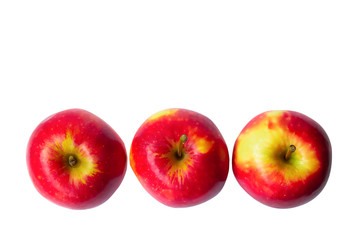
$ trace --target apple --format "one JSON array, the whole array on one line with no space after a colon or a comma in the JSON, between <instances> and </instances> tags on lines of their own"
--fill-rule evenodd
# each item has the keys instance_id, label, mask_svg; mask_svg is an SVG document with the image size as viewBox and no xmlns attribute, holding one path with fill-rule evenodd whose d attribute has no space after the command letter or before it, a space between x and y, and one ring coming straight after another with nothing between
<instances>
[{"instance_id":1,"label":"apple","mask_svg":"<svg viewBox=\"0 0 355 240\"><path fill-rule=\"evenodd\" d=\"M176 109L168 109L157 113L148 118L141 126L136 133L132 142L130 153L130 163L131 167L139 181L149 194L162 203L171 207L187 207L196 205L204 202L216 196L222 189L226 180L229 168L229 156L226 144L220 132L211 120L204 116L196 112L188 110L175 108Z\"/></svg>"},{"instance_id":2,"label":"apple","mask_svg":"<svg viewBox=\"0 0 355 240\"><path fill-rule=\"evenodd\" d=\"M331 146L330 141L326 133L320 125L310 118L300 113L292 111L269 111L261 114L252 119L244 128L236 140L234 147L232 161L232 166L235 177L244 190L255 199L266 205L277 208L289 208L298 206L308 202L317 196L325 186L329 176L331 167Z\"/></svg>"},{"instance_id":3,"label":"apple","mask_svg":"<svg viewBox=\"0 0 355 240\"><path fill-rule=\"evenodd\" d=\"M99 205L106 201L114 193L121 183L125 174L127 163L127 156L124 144L117 133L105 122L93 114L87 111L79 109L70 109L55 114L47 118L39 124L30 137L27 148L27 164L30 176L34 185L40 194L49 200L61 206L73 209L88 209Z\"/></svg>"}]
</instances>

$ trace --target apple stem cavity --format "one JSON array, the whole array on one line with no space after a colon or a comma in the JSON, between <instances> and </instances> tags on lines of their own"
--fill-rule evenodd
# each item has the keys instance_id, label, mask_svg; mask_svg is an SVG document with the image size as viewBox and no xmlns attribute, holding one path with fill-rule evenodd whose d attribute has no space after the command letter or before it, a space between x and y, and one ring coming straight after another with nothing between
<instances>
[{"instance_id":1,"label":"apple stem cavity","mask_svg":"<svg viewBox=\"0 0 355 240\"><path fill-rule=\"evenodd\" d=\"M70 155L68 159L68 163L70 167L72 167L77 166L75 165L79 162L78 161L73 155Z\"/></svg>"},{"instance_id":2,"label":"apple stem cavity","mask_svg":"<svg viewBox=\"0 0 355 240\"><path fill-rule=\"evenodd\" d=\"M290 157L292 153L296 151L296 147L294 145L290 145L287 151L285 156L285 160L288 160Z\"/></svg>"},{"instance_id":3,"label":"apple stem cavity","mask_svg":"<svg viewBox=\"0 0 355 240\"><path fill-rule=\"evenodd\" d=\"M179 143L178 150L177 154L180 159L182 156L182 151L183 145L187 140L187 138L188 140L187 135L183 134L180 138Z\"/></svg>"}]
</instances>

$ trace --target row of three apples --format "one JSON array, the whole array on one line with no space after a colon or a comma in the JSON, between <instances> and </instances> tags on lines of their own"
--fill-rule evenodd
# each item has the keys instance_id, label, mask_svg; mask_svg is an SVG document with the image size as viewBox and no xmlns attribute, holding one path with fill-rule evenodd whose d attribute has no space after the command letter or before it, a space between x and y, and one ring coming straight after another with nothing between
<instances>
[{"instance_id":1,"label":"row of three apples","mask_svg":"<svg viewBox=\"0 0 355 240\"><path fill-rule=\"evenodd\" d=\"M98 206L107 200L116 190L122 182L126 169L126 151L122 140L110 126L98 117L84 110L72 109L57 113L40 123L31 136L27 150L27 162L31 178L36 188L44 197L62 206L75 209L84 209ZM298 206L311 200L322 190L329 176L331 161L331 148L328 136L319 124L302 114L291 111L270 111L258 115L247 124L237 139L233 153L233 171L239 183L252 197L269 206L285 208ZM131 166L141 184L154 198L166 205L174 207L186 207L196 205L211 199L221 191L227 178L229 167L229 156L226 144L220 132L210 119L193 111L181 109L170 109L154 114L144 122L135 135L131 146L130 157Z\"/></svg>"}]
</instances>

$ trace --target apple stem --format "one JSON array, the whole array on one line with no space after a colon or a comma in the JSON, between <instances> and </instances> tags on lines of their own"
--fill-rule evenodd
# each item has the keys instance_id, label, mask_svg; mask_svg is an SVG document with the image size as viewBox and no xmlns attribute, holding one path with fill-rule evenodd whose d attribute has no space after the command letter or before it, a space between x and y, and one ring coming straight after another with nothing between
<instances>
[{"instance_id":1,"label":"apple stem","mask_svg":"<svg viewBox=\"0 0 355 240\"><path fill-rule=\"evenodd\" d=\"M78 162L76 158L74 156L70 155L68 159L68 162L70 167L74 167L77 163Z\"/></svg>"},{"instance_id":2,"label":"apple stem","mask_svg":"<svg viewBox=\"0 0 355 240\"><path fill-rule=\"evenodd\" d=\"M296 151L296 147L294 145L290 145L287 151L285 156L285 160L288 160L290 157L292 153Z\"/></svg>"},{"instance_id":3,"label":"apple stem","mask_svg":"<svg viewBox=\"0 0 355 240\"><path fill-rule=\"evenodd\" d=\"M183 134L180 138L179 142L178 151L178 157L180 157L181 159L182 155L182 151L183 145L187 140L187 138L188 140L187 135Z\"/></svg>"}]
</instances>

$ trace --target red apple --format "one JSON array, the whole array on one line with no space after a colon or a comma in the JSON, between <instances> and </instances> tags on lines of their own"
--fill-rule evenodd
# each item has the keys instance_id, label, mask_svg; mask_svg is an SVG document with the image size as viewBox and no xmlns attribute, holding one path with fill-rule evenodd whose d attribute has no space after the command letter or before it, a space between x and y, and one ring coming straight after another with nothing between
<instances>
[{"instance_id":1,"label":"red apple","mask_svg":"<svg viewBox=\"0 0 355 240\"><path fill-rule=\"evenodd\" d=\"M321 192L326 183L330 173L331 163L331 146L330 141L326 133L320 125L310 118L300 113L292 111L270 111L261 114L252 119L244 128L237 139L234 146L232 166L235 177L245 191L258 201L269 206L279 208L287 208L299 206L311 200Z\"/></svg>"},{"instance_id":2,"label":"red apple","mask_svg":"<svg viewBox=\"0 0 355 240\"><path fill-rule=\"evenodd\" d=\"M130 153L130 164L135 174L142 185L155 199L168 206L175 207L186 207L196 205L206 201L218 194L223 187L227 177L229 166L229 159L228 150L222 135L212 121L200 114L189 110L179 109L169 109L157 113L146 120L138 130L132 142Z\"/></svg>"},{"instance_id":3,"label":"red apple","mask_svg":"<svg viewBox=\"0 0 355 240\"><path fill-rule=\"evenodd\" d=\"M99 205L106 201L116 190L122 182L126 170L127 160L127 156L124 144L115 131L105 122L93 114L84 110L78 109L72 109L57 113L49 117L39 124L32 134L29 141L27 149L27 164L30 176L36 188L44 197L57 204L72 209L85 209L94 207Z\"/></svg>"}]
</instances>

